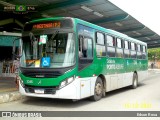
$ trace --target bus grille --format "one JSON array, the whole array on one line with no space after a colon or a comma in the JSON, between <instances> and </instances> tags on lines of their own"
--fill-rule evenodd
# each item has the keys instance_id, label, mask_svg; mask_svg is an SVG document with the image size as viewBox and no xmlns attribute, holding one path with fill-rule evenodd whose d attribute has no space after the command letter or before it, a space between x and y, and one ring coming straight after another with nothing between
<instances>
[{"instance_id":1,"label":"bus grille","mask_svg":"<svg viewBox=\"0 0 160 120\"><path fill-rule=\"evenodd\" d=\"M26 93L37 93L35 91L36 89L40 89L44 91L44 94L55 94L57 89L53 87L48 88L50 87L37 87L25 86L25 89Z\"/></svg>"}]
</instances>

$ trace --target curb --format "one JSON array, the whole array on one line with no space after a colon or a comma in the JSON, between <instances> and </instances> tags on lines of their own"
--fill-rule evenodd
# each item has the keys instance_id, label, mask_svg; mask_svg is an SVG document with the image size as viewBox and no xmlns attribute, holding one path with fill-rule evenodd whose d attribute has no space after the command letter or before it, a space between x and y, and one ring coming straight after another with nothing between
<instances>
[{"instance_id":1,"label":"curb","mask_svg":"<svg viewBox=\"0 0 160 120\"><path fill-rule=\"evenodd\" d=\"M18 91L14 92L7 92L9 93L0 94L0 104L10 102L19 100L24 99L24 95L23 97Z\"/></svg>"}]
</instances>

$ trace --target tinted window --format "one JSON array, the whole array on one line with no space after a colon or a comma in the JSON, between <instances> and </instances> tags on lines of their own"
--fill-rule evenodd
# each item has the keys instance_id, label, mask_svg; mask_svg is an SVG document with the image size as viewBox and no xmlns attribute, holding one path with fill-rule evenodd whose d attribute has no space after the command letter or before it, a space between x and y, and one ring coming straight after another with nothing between
<instances>
[{"instance_id":1,"label":"tinted window","mask_svg":"<svg viewBox=\"0 0 160 120\"><path fill-rule=\"evenodd\" d=\"M137 52L137 59L142 59L142 53L141 52Z\"/></svg>"},{"instance_id":2,"label":"tinted window","mask_svg":"<svg viewBox=\"0 0 160 120\"><path fill-rule=\"evenodd\" d=\"M137 59L142 59L141 46L142 45L137 44Z\"/></svg>"},{"instance_id":3,"label":"tinted window","mask_svg":"<svg viewBox=\"0 0 160 120\"><path fill-rule=\"evenodd\" d=\"M122 48L122 40L118 38L117 39L117 46L118 48Z\"/></svg>"},{"instance_id":4,"label":"tinted window","mask_svg":"<svg viewBox=\"0 0 160 120\"><path fill-rule=\"evenodd\" d=\"M124 57L126 58L130 58L130 53L129 46L129 42L128 41L124 41Z\"/></svg>"},{"instance_id":5,"label":"tinted window","mask_svg":"<svg viewBox=\"0 0 160 120\"><path fill-rule=\"evenodd\" d=\"M118 57L122 58L123 56L123 50L122 47L123 49L122 44L122 40L118 38L117 39L117 46L116 57Z\"/></svg>"},{"instance_id":6,"label":"tinted window","mask_svg":"<svg viewBox=\"0 0 160 120\"><path fill-rule=\"evenodd\" d=\"M125 49L124 52L124 57L126 58L130 58L130 50Z\"/></svg>"},{"instance_id":7,"label":"tinted window","mask_svg":"<svg viewBox=\"0 0 160 120\"><path fill-rule=\"evenodd\" d=\"M98 44L104 45L104 35L101 33L97 32L97 41L96 39L97 43Z\"/></svg>"},{"instance_id":8,"label":"tinted window","mask_svg":"<svg viewBox=\"0 0 160 120\"><path fill-rule=\"evenodd\" d=\"M115 57L115 47L108 47L107 50L107 55L110 57Z\"/></svg>"},{"instance_id":9,"label":"tinted window","mask_svg":"<svg viewBox=\"0 0 160 120\"><path fill-rule=\"evenodd\" d=\"M112 36L108 36L107 34L107 46L115 46L115 41L113 37Z\"/></svg>"},{"instance_id":10,"label":"tinted window","mask_svg":"<svg viewBox=\"0 0 160 120\"><path fill-rule=\"evenodd\" d=\"M115 44L115 40L114 37L108 35L106 36L107 50L107 55L110 57L115 57L115 46L114 48Z\"/></svg>"},{"instance_id":11,"label":"tinted window","mask_svg":"<svg viewBox=\"0 0 160 120\"><path fill-rule=\"evenodd\" d=\"M135 50L135 43L131 43L131 50Z\"/></svg>"},{"instance_id":12,"label":"tinted window","mask_svg":"<svg viewBox=\"0 0 160 120\"><path fill-rule=\"evenodd\" d=\"M141 45L138 44L137 47L137 51L141 51Z\"/></svg>"},{"instance_id":13,"label":"tinted window","mask_svg":"<svg viewBox=\"0 0 160 120\"><path fill-rule=\"evenodd\" d=\"M136 51L131 51L131 58L136 58Z\"/></svg>"},{"instance_id":14,"label":"tinted window","mask_svg":"<svg viewBox=\"0 0 160 120\"><path fill-rule=\"evenodd\" d=\"M143 50L141 51L146 52L146 46L143 46Z\"/></svg>"},{"instance_id":15,"label":"tinted window","mask_svg":"<svg viewBox=\"0 0 160 120\"><path fill-rule=\"evenodd\" d=\"M124 41L124 47L125 49L129 49L129 45L128 41Z\"/></svg>"},{"instance_id":16,"label":"tinted window","mask_svg":"<svg viewBox=\"0 0 160 120\"><path fill-rule=\"evenodd\" d=\"M146 59L147 58L146 47L147 46L143 46L142 49L143 53L142 51L142 59Z\"/></svg>"},{"instance_id":17,"label":"tinted window","mask_svg":"<svg viewBox=\"0 0 160 120\"><path fill-rule=\"evenodd\" d=\"M136 56L136 47L135 43L132 43L131 41L131 58L136 58L137 54Z\"/></svg>"},{"instance_id":18,"label":"tinted window","mask_svg":"<svg viewBox=\"0 0 160 120\"><path fill-rule=\"evenodd\" d=\"M93 58L93 44L92 39L88 38L81 38L79 41L79 57L82 58Z\"/></svg>"},{"instance_id":19,"label":"tinted window","mask_svg":"<svg viewBox=\"0 0 160 120\"><path fill-rule=\"evenodd\" d=\"M104 45L98 45L97 43L96 48L96 52L98 57L105 56L106 56L106 50Z\"/></svg>"}]
</instances>

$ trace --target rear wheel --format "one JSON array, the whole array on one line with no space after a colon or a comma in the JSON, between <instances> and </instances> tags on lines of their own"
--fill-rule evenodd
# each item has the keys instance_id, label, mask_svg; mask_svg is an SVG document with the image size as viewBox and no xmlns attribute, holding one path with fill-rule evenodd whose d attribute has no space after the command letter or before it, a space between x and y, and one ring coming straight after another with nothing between
<instances>
[{"instance_id":1,"label":"rear wheel","mask_svg":"<svg viewBox=\"0 0 160 120\"><path fill-rule=\"evenodd\" d=\"M103 83L101 78L99 76L96 81L94 91L94 95L90 97L91 100L96 101L100 100L102 98L103 94Z\"/></svg>"},{"instance_id":2,"label":"rear wheel","mask_svg":"<svg viewBox=\"0 0 160 120\"><path fill-rule=\"evenodd\" d=\"M134 73L133 76L133 81L131 87L132 88L134 89L137 88L138 84L138 77L136 73Z\"/></svg>"}]
</instances>

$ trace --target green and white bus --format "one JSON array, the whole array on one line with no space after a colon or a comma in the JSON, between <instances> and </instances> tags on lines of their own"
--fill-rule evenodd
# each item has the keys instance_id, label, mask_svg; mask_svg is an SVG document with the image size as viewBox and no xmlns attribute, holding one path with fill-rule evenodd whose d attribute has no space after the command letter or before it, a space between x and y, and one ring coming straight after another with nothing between
<instances>
[{"instance_id":1,"label":"green and white bus","mask_svg":"<svg viewBox=\"0 0 160 120\"><path fill-rule=\"evenodd\" d=\"M20 61L19 78L20 76L19 85L19 90L22 95L37 97L53 98L66 99L70 99L77 100L89 97L95 101L100 100L107 92L124 87L129 86L136 88L139 82L145 79L147 72L148 67L147 52L147 44L141 41L132 38L128 36L112 30L104 28L82 20L76 18L64 17L56 17L54 18L47 18L35 20L26 23L24 29L22 33L21 46L21 55L19 55Z\"/></svg>"}]
</instances>

